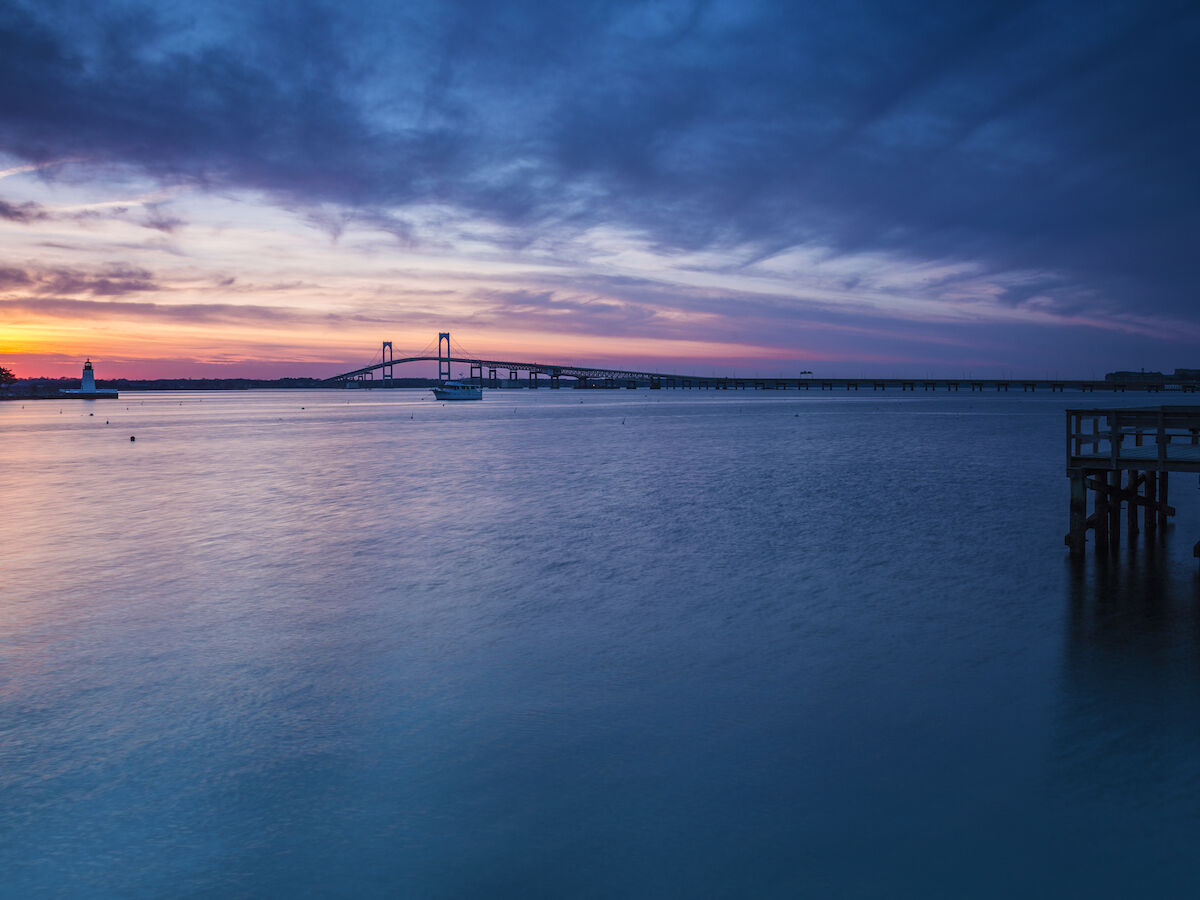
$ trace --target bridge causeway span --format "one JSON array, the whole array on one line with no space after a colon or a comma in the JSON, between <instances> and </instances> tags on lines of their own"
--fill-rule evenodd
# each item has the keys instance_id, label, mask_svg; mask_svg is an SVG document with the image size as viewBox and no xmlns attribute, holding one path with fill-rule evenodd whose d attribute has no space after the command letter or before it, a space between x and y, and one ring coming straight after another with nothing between
<instances>
[{"instance_id":1,"label":"bridge causeway span","mask_svg":"<svg viewBox=\"0 0 1200 900\"><path fill-rule=\"evenodd\" d=\"M1200 382L1158 381L1117 381L1086 379L923 378L874 378L816 377L807 372L787 377L756 377L708 376L481 358L452 354L449 333L439 333L437 356L427 355L394 358L390 341L383 342L378 362L324 379L324 384L363 387L392 387L395 367L415 362L437 362L440 381L450 380L451 365L468 365L470 382L486 387L514 386L524 380L528 388L535 389L544 385L554 389L562 387L561 379L572 379L576 388L625 388L726 390L879 391L923 392L948 391L1019 393L1080 391L1084 392L1107 391L1117 393L1129 391L1196 393ZM498 374L503 371L509 376L502 382Z\"/></svg>"}]
</instances>

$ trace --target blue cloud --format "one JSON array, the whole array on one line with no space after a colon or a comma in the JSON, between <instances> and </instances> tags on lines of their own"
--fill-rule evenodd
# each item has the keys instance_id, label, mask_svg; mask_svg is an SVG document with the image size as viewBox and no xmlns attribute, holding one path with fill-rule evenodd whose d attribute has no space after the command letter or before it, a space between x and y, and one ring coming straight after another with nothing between
<instances>
[{"instance_id":1,"label":"blue cloud","mask_svg":"<svg viewBox=\"0 0 1200 900\"><path fill-rule=\"evenodd\" d=\"M216 3L174 6L17 1L0 8L0 150L29 161L86 158L92 167L132 167L168 182L263 191L337 234L342 213L380 224L408 243L416 239L402 211L407 204L446 204L536 235L608 225L637 230L662 250L750 244L766 254L806 241L840 253L885 252L916 259L969 259L988 269L1043 272L1050 301L1077 312L1084 300L1099 307L1195 317L1192 287L1200 273L1190 237L1200 225L1200 186L1193 160L1198 140L1200 9L1193 3L984 2L786 4L733 2L427 3ZM4 205L3 217L25 222L37 209ZM167 231L178 223L162 216L149 225Z\"/></svg>"}]
</instances>

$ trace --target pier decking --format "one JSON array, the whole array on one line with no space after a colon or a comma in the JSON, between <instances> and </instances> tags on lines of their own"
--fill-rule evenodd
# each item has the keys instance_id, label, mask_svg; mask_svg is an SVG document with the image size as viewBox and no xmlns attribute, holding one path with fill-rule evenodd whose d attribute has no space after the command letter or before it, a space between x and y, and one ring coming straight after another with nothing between
<instances>
[{"instance_id":1,"label":"pier decking","mask_svg":"<svg viewBox=\"0 0 1200 900\"><path fill-rule=\"evenodd\" d=\"M1131 538L1140 532L1138 510L1142 510L1141 525L1151 536L1164 527L1175 511L1169 504L1169 476L1171 472L1200 473L1200 406L1163 406L1115 409L1067 409L1066 414L1066 468L1071 483L1069 529L1065 541L1073 558L1084 557L1088 529L1094 532L1097 556L1104 557L1119 547L1121 536L1121 506L1126 505L1127 534ZM1092 513L1088 514L1088 492L1093 494ZM1200 541L1193 550L1200 557Z\"/></svg>"}]
</instances>

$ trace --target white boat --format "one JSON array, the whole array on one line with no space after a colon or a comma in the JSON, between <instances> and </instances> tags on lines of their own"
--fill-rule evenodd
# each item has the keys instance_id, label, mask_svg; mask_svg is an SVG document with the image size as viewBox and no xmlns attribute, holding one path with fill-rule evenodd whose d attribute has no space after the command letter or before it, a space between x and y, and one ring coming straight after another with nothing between
<instances>
[{"instance_id":1,"label":"white boat","mask_svg":"<svg viewBox=\"0 0 1200 900\"><path fill-rule=\"evenodd\" d=\"M454 381L448 381L432 389L435 398L442 400L482 400L482 388Z\"/></svg>"}]
</instances>

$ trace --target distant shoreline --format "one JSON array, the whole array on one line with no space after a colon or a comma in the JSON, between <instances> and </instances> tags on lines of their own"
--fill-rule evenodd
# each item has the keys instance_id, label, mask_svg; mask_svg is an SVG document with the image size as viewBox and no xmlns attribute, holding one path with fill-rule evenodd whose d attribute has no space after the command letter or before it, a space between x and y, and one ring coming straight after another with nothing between
<instances>
[{"instance_id":1,"label":"distant shoreline","mask_svg":"<svg viewBox=\"0 0 1200 900\"><path fill-rule=\"evenodd\" d=\"M325 383L324 379L310 378L255 379L236 378L224 379L204 378L200 379L105 379L96 381L97 387L115 389L122 392L155 391L236 391L274 389L284 390L313 389L345 390L344 386ZM68 399L60 396L60 390L79 389L79 378L32 378L21 379L5 388L0 388L0 400ZM436 379L414 379L394 379L393 387L426 388L438 383Z\"/></svg>"},{"instance_id":2,"label":"distant shoreline","mask_svg":"<svg viewBox=\"0 0 1200 900\"><path fill-rule=\"evenodd\" d=\"M1200 390L1200 370L1177 370L1171 376L1156 372L1109 372L1104 379L905 378L810 377L806 378L700 376L636 382L636 387L653 390L787 390L823 392L852 392L975 393L1078 392L1131 392L1197 394ZM126 392L195 392L273 390L350 390L429 389L441 383L433 378L396 378L385 384L381 379L333 383L321 378L292 378L272 379L225 378L175 379L97 379L96 386ZM64 378L26 378L0 389L0 401L62 399L61 391L80 388L80 379ZM492 386L510 390L527 388L522 382L505 381ZM568 382L562 388L601 388L597 383L579 385ZM608 388L635 387L622 381L602 386ZM555 389L543 379L539 386L545 389Z\"/></svg>"}]
</instances>

